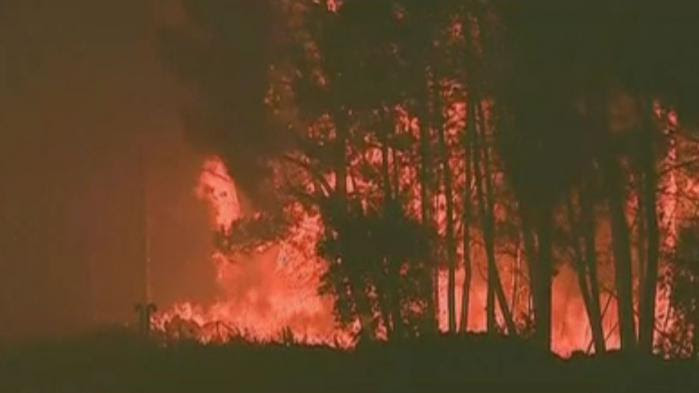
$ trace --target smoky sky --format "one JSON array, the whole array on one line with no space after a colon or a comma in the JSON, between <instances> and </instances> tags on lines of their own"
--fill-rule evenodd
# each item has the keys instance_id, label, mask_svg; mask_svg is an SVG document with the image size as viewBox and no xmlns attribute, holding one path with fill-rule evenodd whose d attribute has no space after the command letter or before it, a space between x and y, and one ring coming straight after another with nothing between
<instances>
[{"instance_id":1,"label":"smoky sky","mask_svg":"<svg viewBox=\"0 0 699 393\"><path fill-rule=\"evenodd\" d=\"M42 336L79 332L103 324L127 322L132 316L133 304L141 298L145 287L143 257L144 217L148 217L151 248L151 286L155 302L168 304L185 295L194 299L212 296L211 289L201 283L211 283L212 269L207 263L212 244L206 208L192 194L204 155L184 141L178 84L162 66L156 34L161 25L177 18L175 2L130 0L108 1L76 0L62 1L2 0L0 8L0 339Z\"/></svg>"},{"instance_id":2,"label":"smoky sky","mask_svg":"<svg viewBox=\"0 0 699 393\"><path fill-rule=\"evenodd\" d=\"M193 99L180 109L190 142L201 149L214 152L222 157L235 178L238 186L255 201L262 204L267 198L261 179L267 175L265 161L289 145L280 127L271 123L265 100L269 85L270 67L278 53L282 22L278 10L271 6L272 2L265 0L258 1L238 0L225 1L211 0L183 0L181 4L182 22L163 27L158 32L159 53L163 63L192 94Z\"/></svg>"}]
</instances>

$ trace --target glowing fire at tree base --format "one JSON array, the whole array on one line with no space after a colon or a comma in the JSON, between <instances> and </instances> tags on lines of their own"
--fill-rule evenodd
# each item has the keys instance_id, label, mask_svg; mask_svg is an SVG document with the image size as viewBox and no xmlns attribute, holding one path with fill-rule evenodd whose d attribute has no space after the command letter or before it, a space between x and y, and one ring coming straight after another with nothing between
<instances>
[{"instance_id":1,"label":"glowing fire at tree base","mask_svg":"<svg viewBox=\"0 0 699 393\"><path fill-rule=\"evenodd\" d=\"M344 348L352 347L355 343L351 332L338 328L334 320L331 299L318 294L318 287L326 264L314 254L321 230L319 219L307 216L291 230L285 241L245 254L227 255L217 250L210 260L216 265L216 282L221 294L218 300L206 305L183 302L155 315L153 322L155 330L169 339L184 339L210 343L219 343L237 339L268 342L292 340L309 344L320 344ZM553 291L554 312L553 337L553 351L562 356L569 356L575 351L590 352L592 339L584 306L577 283L576 273L571 267L563 266L555 277ZM196 191L197 197L210 205L212 230L230 230L233 223L243 215L235 185L221 160L215 157L204 162ZM476 270L472 283L468 330L474 332L484 331L486 324L485 302L486 294L486 278ZM611 295L604 295L600 301L605 308L604 326L608 349L618 348L619 343L615 315L616 302ZM446 308L447 272L441 271L439 279L440 295L439 304L440 330L447 331L447 312ZM457 288L461 288L464 275L461 269L457 275ZM659 309L666 302L659 298ZM511 279L503 275L504 283ZM457 296L457 302L461 303L461 296Z\"/></svg>"}]
</instances>

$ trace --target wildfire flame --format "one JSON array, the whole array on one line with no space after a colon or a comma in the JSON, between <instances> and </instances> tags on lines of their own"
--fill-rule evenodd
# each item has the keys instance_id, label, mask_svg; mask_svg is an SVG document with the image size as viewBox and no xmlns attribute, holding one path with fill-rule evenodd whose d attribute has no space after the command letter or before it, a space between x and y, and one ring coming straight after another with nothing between
<instances>
[{"instance_id":1,"label":"wildfire flame","mask_svg":"<svg viewBox=\"0 0 699 393\"><path fill-rule=\"evenodd\" d=\"M195 339L203 342L224 341L237 337L261 341L271 341L291 333L295 339L310 343L337 345L346 342L348 337L334 327L331 300L317 295L317 289L323 266L322 262L314 256L313 248L320 231L318 219L307 215L291 229L289 236L278 244L247 254L229 255L221 251L213 252L210 262L216 266L216 284L220 290L220 299L210 304L179 303L154 318L154 328L170 337ZM204 161L196 190L196 196L210 206L212 230L230 231L236 221L242 218L243 214L235 184L222 161L215 156Z\"/></svg>"},{"instance_id":2,"label":"wildfire flame","mask_svg":"<svg viewBox=\"0 0 699 393\"><path fill-rule=\"evenodd\" d=\"M296 216L302 217L283 241L250 254L228 255L221 251L214 252L209 262L215 265L217 273L215 283L220 290L220 298L210 304L179 303L156 315L153 322L155 329L168 337L194 339L205 343L222 342L241 337L246 339L266 342L289 338L311 344L322 344L347 348L353 345L352 334L337 327L332 315L332 299L318 295L317 289L325 264L314 252L323 229L319 218L302 211L300 206ZM575 271L572 267L564 265L559 268L553 281L553 351L562 356L569 356L575 351L592 351L592 338ZM244 216L235 183L228 173L225 165L218 157L211 157L203 163L195 195L210 207L212 230L232 231L235 222ZM486 273L476 263L471 288L468 331L485 331L486 321L485 302L487 286ZM616 318L616 302L612 293L603 293L600 300L605 316L603 322L608 349L619 348L619 339ZM447 272L442 270L439 276L440 297L439 302L440 330L447 331ZM501 278L507 292L515 288L515 269L501 267ZM667 305L667 294L658 293L658 312ZM457 274L457 289L462 287L464 273L461 269ZM674 209L674 202L664 200L663 209ZM603 281L612 277L613 272L600 272ZM457 310L461 310L461 296L457 296ZM518 301L527 302L529 297L522 295Z\"/></svg>"}]
</instances>

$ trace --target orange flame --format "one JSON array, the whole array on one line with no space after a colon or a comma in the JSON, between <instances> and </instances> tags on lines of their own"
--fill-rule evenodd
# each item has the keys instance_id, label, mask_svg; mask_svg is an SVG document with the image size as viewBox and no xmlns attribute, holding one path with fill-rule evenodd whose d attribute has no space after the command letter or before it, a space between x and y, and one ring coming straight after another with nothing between
<instances>
[{"instance_id":1,"label":"orange flame","mask_svg":"<svg viewBox=\"0 0 699 393\"><path fill-rule=\"evenodd\" d=\"M300 218L284 240L249 254L228 255L220 251L214 252L210 260L217 268L216 284L220 290L220 299L208 304L179 303L154 317L154 327L168 337L194 339L204 342L222 342L238 337L261 341L274 341L282 338L282 332L291 332L296 340L314 344L323 344L347 348L353 345L351 334L336 327L332 312L332 299L318 295L317 289L326 264L316 255L316 246L322 233L322 224L319 216L308 213L299 205L291 205L292 215ZM590 351L592 337L574 269L563 264L559 269L553 281L553 351L562 356L570 356L575 350ZM196 190L196 196L210 206L212 230L231 231L235 222L243 217L237 190L223 162L214 156L204 162ZM486 296L486 272L474 262L469 311L468 331L484 331L486 324L485 302ZM615 301L608 293L602 293L601 304L606 310L603 323L609 349L618 348L619 344L616 322ZM441 271L439 277L440 298L439 302L440 330L447 331L447 282L446 271ZM508 294L513 292L515 268L502 265L501 276L504 288ZM523 294L518 300L517 310L523 310L529 297ZM667 295L658 294L658 308L665 307ZM462 288L464 273L461 269L457 274L457 288ZM663 200L662 209L674 209L674 203ZM461 296L457 296L457 310L461 310ZM483 256L474 255L478 261ZM483 252L477 249L473 253ZM437 214L444 214L438 209Z\"/></svg>"},{"instance_id":2,"label":"orange flame","mask_svg":"<svg viewBox=\"0 0 699 393\"><path fill-rule=\"evenodd\" d=\"M241 335L247 339L267 341L277 339L287 329L294 335L295 339L310 343L323 343L331 345L347 345L348 337L334 327L331 300L317 295L317 289L323 266L322 261L315 257L314 245L320 232L319 218L306 215L292 228L288 237L281 242L250 254L229 255L217 250L211 258L216 268L216 283L221 292L220 299L208 305L186 302L174 305L168 310L155 316L154 327L172 338L192 338L203 342L224 341ZM196 190L196 196L210 206L213 230L231 231L233 224L243 216L235 184L229 175L223 162L216 157L205 160Z\"/></svg>"}]
</instances>

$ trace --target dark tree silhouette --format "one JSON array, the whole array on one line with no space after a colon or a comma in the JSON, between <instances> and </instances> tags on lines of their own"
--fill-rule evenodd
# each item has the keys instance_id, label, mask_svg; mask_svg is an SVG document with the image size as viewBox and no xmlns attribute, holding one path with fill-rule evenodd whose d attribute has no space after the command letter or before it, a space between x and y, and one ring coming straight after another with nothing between
<instances>
[{"instance_id":1,"label":"dark tree silhouette","mask_svg":"<svg viewBox=\"0 0 699 393\"><path fill-rule=\"evenodd\" d=\"M239 185L268 211L253 220L239 222L234 234L221 234L218 244L224 249L282 238L286 224L282 206L296 202L322 220L324 233L319 251L329 264L322 291L334 295L337 320L346 327L358 323L364 336L393 339L434 333L439 323L439 295L446 295L447 327L451 333L467 328L474 270L487 268L486 323L489 333L497 333L497 309L511 336L532 316L518 310L518 286L525 286L533 303L534 337L541 348L550 349L552 337L552 287L558 270L567 262L574 266L597 354L608 348L602 323L606 308L599 304L602 290L615 299L622 349L652 351L657 337L656 316L659 277L670 261L664 255L663 193L668 172L661 168L679 138L689 142L694 137L675 122L669 127L669 114L678 115L682 124L694 124L699 83L692 9L682 5L625 7L620 3L540 1L533 3L502 1L345 0L331 10L323 1L279 0L248 6L242 2L185 1L190 23L162 35L166 62L196 89L198 99L187 115L193 136L223 155ZM527 271L511 273L524 278L510 287L501 278L508 260L507 250L523 242ZM518 215L502 226L495 214L498 208ZM455 283L461 258L466 277L460 291ZM440 292L438 276L442 269L447 271L447 293ZM601 242L602 227L611 227L611 242ZM457 292L462 292L461 322L457 322ZM613 265L613 280L606 275L607 265Z\"/></svg>"}]
</instances>

